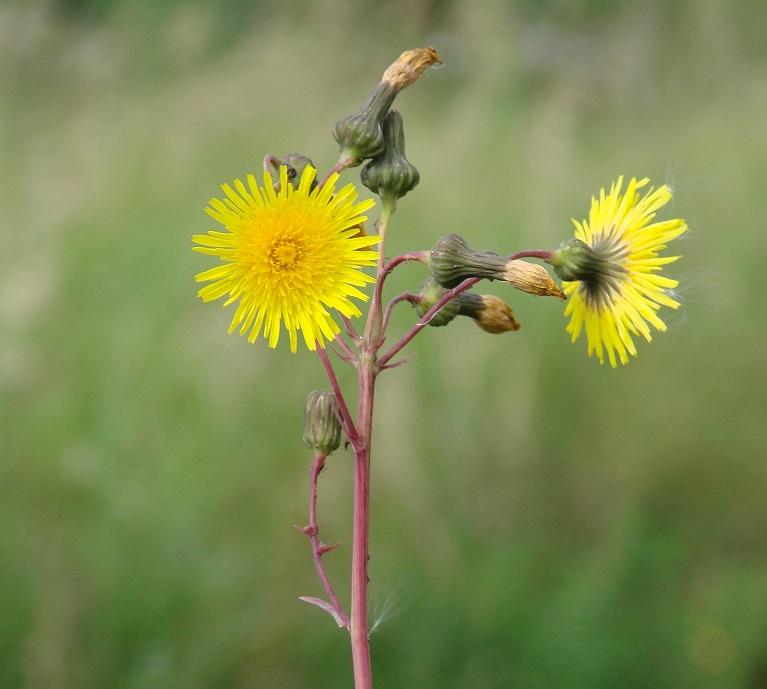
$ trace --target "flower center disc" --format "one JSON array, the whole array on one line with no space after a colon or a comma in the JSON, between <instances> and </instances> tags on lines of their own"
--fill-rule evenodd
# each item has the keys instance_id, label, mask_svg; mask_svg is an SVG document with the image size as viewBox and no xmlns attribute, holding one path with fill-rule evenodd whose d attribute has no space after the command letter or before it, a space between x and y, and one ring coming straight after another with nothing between
<instances>
[{"instance_id":1,"label":"flower center disc","mask_svg":"<svg viewBox=\"0 0 767 689\"><path fill-rule=\"evenodd\" d=\"M299 256L299 249L294 243L290 242L285 242L273 245L270 251L270 261L276 268L288 268L296 264Z\"/></svg>"}]
</instances>

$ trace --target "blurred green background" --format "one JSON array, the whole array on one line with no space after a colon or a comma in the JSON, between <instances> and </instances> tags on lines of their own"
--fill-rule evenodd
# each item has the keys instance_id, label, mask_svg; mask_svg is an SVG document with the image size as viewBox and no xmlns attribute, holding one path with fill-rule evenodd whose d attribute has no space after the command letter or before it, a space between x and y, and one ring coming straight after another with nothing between
<instances>
[{"instance_id":1,"label":"blurred green background","mask_svg":"<svg viewBox=\"0 0 767 689\"><path fill-rule=\"evenodd\" d=\"M513 303L522 331L489 337L467 319L418 336L413 362L380 378L375 434L371 563L376 688L653 689L767 688L767 326L763 281L767 206L767 7L758 0L525 0L432 0L283 2L106 0L6 1L0 7L0 445L0 686L4 689L329 688L352 686L348 639L324 613L297 600L299 595L321 595L307 541L291 525L306 522L309 455L301 443L303 397L326 383L317 357L226 334L232 311L200 302L193 277L211 261L190 251L192 234L214 229L203 209L220 184L260 169L264 154L303 151L325 171L336 161L333 122L356 110L387 67L404 49L434 45L446 63L399 96L411 159L422 172L421 186L401 202L391 230L390 253L429 248L440 233L459 232L474 246L503 252L556 246L587 213L590 197L623 173L670 184L676 192L670 216L687 218L691 230L674 248L682 309L664 314L670 327L627 366L613 371L568 341L561 303L488 287ZM324 540L343 542L325 561L343 600L348 594L351 452L339 451L321 479L320 517ZM392 295L421 281L421 266L406 266L392 279ZM392 338L415 320L404 305L394 313Z\"/></svg>"}]
</instances>

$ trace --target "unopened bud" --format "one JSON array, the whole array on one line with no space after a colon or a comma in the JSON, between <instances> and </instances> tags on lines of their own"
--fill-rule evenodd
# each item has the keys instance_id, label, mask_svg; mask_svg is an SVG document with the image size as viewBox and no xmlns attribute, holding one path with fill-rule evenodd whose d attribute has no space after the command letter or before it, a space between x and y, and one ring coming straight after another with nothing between
<instances>
[{"instance_id":1,"label":"unopened bud","mask_svg":"<svg viewBox=\"0 0 767 689\"><path fill-rule=\"evenodd\" d=\"M517 259L508 262L504 268L502 277L500 278L517 289L531 294L543 296L554 296L564 301L567 297L565 293L560 289L542 266Z\"/></svg>"},{"instance_id":2,"label":"unopened bud","mask_svg":"<svg viewBox=\"0 0 767 689\"><path fill-rule=\"evenodd\" d=\"M263 162L264 170L269 173L272 179L275 192L279 192L280 188L280 168L284 165L287 169L287 181L295 188L297 188L303 174L304 170L308 165L314 167L313 162L305 155L298 153L290 153L280 158L274 155L270 154L265 157ZM312 189L317 186L316 178L312 183Z\"/></svg>"},{"instance_id":3,"label":"unopened bud","mask_svg":"<svg viewBox=\"0 0 767 689\"><path fill-rule=\"evenodd\" d=\"M446 292L447 290L439 286L433 278L428 278L419 286L415 299L411 302L419 317L423 317L439 300ZM457 298L448 302L439 309L431 318L428 323L431 326L437 327L444 326L451 322L459 313L459 304Z\"/></svg>"},{"instance_id":4,"label":"unopened bud","mask_svg":"<svg viewBox=\"0 0 767 689\"><path fill-rule=\"evenodd\" d=\"M345 167L353 167L358 165L364 160L381 155L384 149L384 139L381 125L398 92L411 84L431 65L441 61L433 48L406 51L386 70L381 81L370 94L360 110L336 123L333 135L340 148L340 163Z\"/></svg>"},{"instance_id":5,"label":"unopened bud","mask_svg":"<svg viewBox=\"0 0 767 689\"><path fill-rule=\"evenodd\" d=\"M334 128L333 135L340 148L340 162L347 167L355 167L365 160L380 155L384 148L384 140L381 127L381 123L393 102L397 92L387 83L382 82L376 88L359 111L337 122Z\"/></svg>"},{"instance_id":6,"label":"unopened bud","mask_svg":"<svg viewBox=\"0 0 767 689\"><path fill-rule=\"evenodd\" d=\"M313 391L307 397L305 405L305 424L303 440L307 446L326 455L331 453L339 447L342 435L342 429L335 411L336 402L334 393L326 391Z\"/></svg>"},{"instance_id":7,"label":"unopened bud","mask_svg":"<svg viewBox=\"0 0 767 689\"><path fill-rule=\"evenodd\" d=\"M499 298L493 295L479 295L469 292L462 292L456 299L459 304L459 315L464 315L473 318L479 327L490 334L499 334L520 329L520 324L516 321L513 310Z\"/></svg>"},{"instance_id":8,"label":"unopened bud","mask_svg":"<svg viewBox=\"0 0 767 689\"><path fill-rule=\"evenodd\" d=\"M402 115L397 111L392 109L383 120L382 128L384 140L384 150L382 154L369 162L361 171L360 178L365 186L384 200L396 200L404 196L418 184L420 177L418 170L407 160L405 153L405 142Z\"/></svg>"}]
</instances>

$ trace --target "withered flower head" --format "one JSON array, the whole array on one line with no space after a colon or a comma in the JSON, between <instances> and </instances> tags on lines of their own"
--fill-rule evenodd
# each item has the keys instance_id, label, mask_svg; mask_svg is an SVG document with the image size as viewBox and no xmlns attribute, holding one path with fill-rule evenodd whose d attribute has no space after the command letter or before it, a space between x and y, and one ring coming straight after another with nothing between
<instances>
[{"instance_id":1,"label":"withered flower head","mask_svg":"<svg viewBox=\"0 0 767 689\"><path fill-rule=\"evenodd\" d=\"M517 259L508 262L504 267L502 279L517 289L531 294L543 296L554 296L562 300L566 300L567 296L556 284L547 272L542 266Z\"/></svg>"},{"instance_id":2,"label":"withered flower head","mask_svg":"<svg viewBox=\"0 0 767 689\"><path fill-rule=\"evenodd\" d=\"M354 167L367 159L374 158L382 154L385 144L381 126L397 94L403 89L415 82L430 65L442 62L433 48L406 50L385 72L381 81L370 94L361 108L355 113L337 122L334 128L333 135L340 148L339 164L344 167Z\"/></svg>"}]
</instances>

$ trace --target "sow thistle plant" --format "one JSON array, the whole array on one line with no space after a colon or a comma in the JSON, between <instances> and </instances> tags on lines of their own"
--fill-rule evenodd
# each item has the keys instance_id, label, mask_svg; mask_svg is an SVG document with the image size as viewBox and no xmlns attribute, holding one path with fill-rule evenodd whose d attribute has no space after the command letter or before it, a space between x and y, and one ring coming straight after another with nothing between
<instances>
[{"instance_id":1,"label":"sow thistle plant","mask_svg":"<svg viewBox=\"0 0 767 689\"><path fill-rule=\"evenodd\" d=\"M656 220L656 214L671 200L669 187L650 188L648 179L618 180L592 200L588 220L574 221L575 234L553 250L523 250L509 254L475 250L457 233L437 237L432 249L403 253L387 260L385 248L390 222L400 199L417 187L420 173L406 158L402 116L391 108L398 93L413 83L431 66L443 64L433 48L406 51L388 68L359 111L339 121L332 132L340 150L338 163L320 180L313 162L302 154L266 155L261 180L252 175L222 186L224 197L212 199L206 212L224 228L193 236L196 251L220 259L215 266L197 275L197 281L207 283L198 293L205 302L224 299L224 307L235 307L230 328L254 343L261 333L271 347L277 347L284 327L293 353L299 348L299 335L308 350L317 352L328 377L330 391L312 391L306 400L304 442L315 452L310 474L309 523L299 529L310 538L314 563L326 596L301 598L325 610L350 634L356 689L372 688L367 607L371 446L375 382L381 373L405 363L409 357L397 358L404 347L426 326L446 326L459 316L472 318L486 333L500 334L521 328L511 307L498 297L470 291L483 280L504 282L516 290L566 301L567 330L575 342L585 329L589 354L616 367L637 354L635 338L667 329L657 313L661 307L679 307L671 292L678 282L661 275L662 268L680 257L660 255L669 242L687 230L683 219ZM327 458L345 440L354 450L354 496L351 565L351 599L348 611L336 594L323 565L323 555L337 546L321 542L317 516L318 477ZM384 286L391 271L408 262L421 262L428 274L417 288L384 301ZM356 414L348 407L328 352L357 371L358 399ZM360 182L380 198L378 218L371 230L367 222L375 201L360 201L353 183L340 187L340 173L362 164ZM409 302L418 318L413 325L390 345L385 337L394 307ZM358 304L370 300L366 315L359 327L352 320L364 316ZM560 288L545 268L546 263L563 283Z\"/></svg>"}]
</instances>

